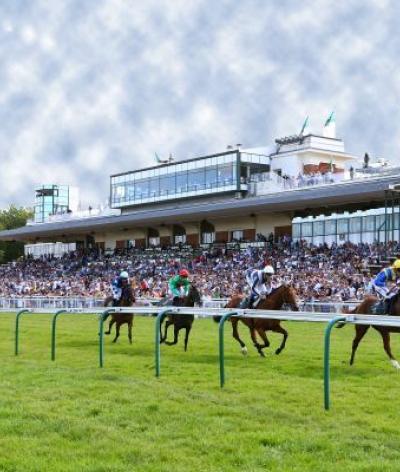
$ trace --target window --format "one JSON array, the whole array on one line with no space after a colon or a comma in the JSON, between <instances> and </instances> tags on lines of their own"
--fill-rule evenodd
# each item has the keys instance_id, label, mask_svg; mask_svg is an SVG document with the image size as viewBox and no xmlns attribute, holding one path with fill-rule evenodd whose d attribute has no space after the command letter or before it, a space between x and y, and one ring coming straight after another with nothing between
<instances>
[{"instance_id":1,"label":"window","mask_svg":"<svg viewBox=\"0 0 400 472\"><path fill-rule=\"evenodd\" d=\"M174 239L174 243L177 244L181 243L184 244L186 243L186 234L181 234L183 235L175 235Z\"/></svg>"},{"instance_id":2,"label":"window","mask_svg":"<svg viewBox=\"0 0 400 472\"><path fill-rule=\"evenodd\" d=\"M244 234L243 230L234 230L233 232L232 230L232 235L231 237L232 241L241 241L243 239L244 235Z\"/></svg>"},{"instance_id":3,"label":"window","mask_svg":"<svg viewBox=\"0 0 400 472\"><path fill-rule=\"evenodd\" d=\"M385 215L383 214L376 216L376 230L385 230Z\"/></svg>"},{"instance_id":4,"label":"window","mask_svg":"<svg viewBox=\"0 0 400 472\"><path fill-rule=\"evenodd\" d=\"M337 222L337 233L340 234L348 233L349 229L349 221L346 217L345 219L338 219Z\"/></svg>"},{"instance_id":5,"label":"window","mask_svg":"<svg viewBox=\"0 0 400 472\"><path fill-rule=\"evenodd\" d=\"M218 166L218 184L222 186L226 186L234 184L233 183L233 164L226 164Z\"/></svg>"},{"instance_id":6,"label":"window","mask_svg":"<svg viewBox=\"0 0 400 472\"><path fill-rule=\"evenodd\" d=\"M301 224L297 223L296 223L292 225L292 228L293 238L301 238Z\"/></svg>"},{"instance_id":7,"label":"window","mask_svg":"<svg viewBox=\"0 0 400 472\"><path fill-rule=\"evenodd\" d=\"M363 219L362 223L363 225L363 232L371 232L375 231L375 216L364 216Z\"/></svg>"},{"instance_id":8,"label":"window","mask_svg":"<svg viewBox=\"0 0 400 472\"><path fill-rule=\"evenodd\" d=\"M324 221L317 221L313 223L313 235L316 236L323 236L324 234Z\"/></svg>"},{"instance_id":9,"label":"window","mask_svg":"<svg viewBox=\"0 0 400 472\"><path fill-rule=\"evenodd\" d=\"M159 246L160 244L160 238L158 237L149 237L149 245L152 246Z\"/></svg>"},{"instance_id":10,"label":"window","mask_svg":"<svg viewBox=\"0 0 400 472\"><path fill-rule=\"evenodd\" d=\"M188 176L186 170L185 172L181 172L176 175L176 185L177 193L182 193L187 191L188 181Z\"/></svg>"},{"instance_id":11,"label":"window","mask_svg":"<svg viewBox=\"0 0 400 472\"><path fill-rule=\"evenodd\" d=\"M217 173L217 167L215 166L207 168L206 169L206 188L212 188L216 186L217 182L217 178L218 174Z\"/></svg>"},{"instance_id":12,"label":"window","mask_svg":"<svg viewBox=\"0 0 400 472\"><path fill-rule=\"evenodd\" d=\"M211 233L202 233L202 243L205 244L210 244L214 242L215 240L215 233L213 232Z\"/></svg>"},{"instance_id":13,"label":"window","mask_svg":"<svg viewBox=\"0 0 400 472\"><path fill-rule=\"evenodd\" d=\"M349 223L350 234L351 233L360 233L361 231L361 218L359 217L353 217L355 218L350 218Z\"/></svg>"},{"instance_id":14,"label":"window","mask_svg":"<svg viewBox=\"0 0 400 472\"><path fill-rule=\"evenodd\" d=\"M325 221L325 235L334 235L336 234L337 220L331 219L333 220L329 220Z\"/></svg>"},{"instance_id":15,"label":"window","mask_svg":"<svg viewBox=\"0 0 400 472\"><path fill-rule=\"evenodd\" d=\"M188 179L189 191L205 189L205 170L204 168L202 169L198 169L189 171L188 174Z\"/></svg>"},{"instance_id":16,"label":"window","mask_svg":"<svg viewBox=\"0 0 400 472\"><path fill-rule=\"evenodd\" d=\"M302 237L308 237L312 236L312 222L302 223Z\"/></svg>"}]
</instances>

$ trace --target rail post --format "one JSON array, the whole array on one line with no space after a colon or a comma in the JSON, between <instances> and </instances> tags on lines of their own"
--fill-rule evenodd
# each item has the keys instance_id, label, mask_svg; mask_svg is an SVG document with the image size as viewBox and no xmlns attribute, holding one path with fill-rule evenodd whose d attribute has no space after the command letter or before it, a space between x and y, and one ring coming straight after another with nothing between
<instances>
[{"instance_id":1,"label":"rail post","mask_svg":"<svg viewBox=\"0 0 400 472\"><path fill-rule=\"evenodd\" d=\"M19 324L20 316L24 313L30 312L30 310L28 309L23 309L19 311L18 311L16 315L15 324L15 355L16 357L19 353Z\"/></svg>"},{"instance_id":2,"label":"rail post","mask_svg":"<svg viewBox=\"0 0 400 472\"><path fill-rule=\"evenodd\" d=\"M60 310L59 310L53 315L52 320L51 342L51 360L53 361L55 360L56 342L56 322L59 315L68 312L64 309Z\"/></svg>"},{"instance_id":3,"label":"rail post","mask_svg":"<svg viewBox=\"0 0 400 472\"><path fill-rule=\"evenodd\" d=\"M170 306L170 308L160 311L157 315L155 326L155 373L156 377L160 377L160 359L161 355L160 344L160 334L161 324L163 320L168 314L173 313L173 310Z\"/></svg>"},{"instance_id":4,"label":"rail post","mask_svg":"<svg viewBox=\"0 0 400 472\"><path fill-rule=\"evenodd\" d=\"M338 316L329 321L325 330L324 345L324 406L325 410L329 410L330 406L330 338L332 329L337 323L346 321L346 317L342 316Z\"/></svg>"},{"instance_id":5,"label":"rail post","mask_svg":"<svg viewBox=\"0 0 400 472\"><path fill-rule=\"evenodd\" d=\"M114 312L116 310L113 308L105 310L103 313L101 313L99 320L99 367L102 368L104 364L104 322L107 318L109 314Z\"/></svg>"},{"instance_id":6,"label":"rail post","mask_svg":"<svg viewBox=\"0 0 400 472\"><path fill-rule=\"evenodd\" d=\"M219 323L219 355L220 377L220 387L223 388L225 381L225 369L224 346L224 328L225 322L233 316L237 314L236 311L232 311L223 315Z\"/></svg>"}]
</instances>

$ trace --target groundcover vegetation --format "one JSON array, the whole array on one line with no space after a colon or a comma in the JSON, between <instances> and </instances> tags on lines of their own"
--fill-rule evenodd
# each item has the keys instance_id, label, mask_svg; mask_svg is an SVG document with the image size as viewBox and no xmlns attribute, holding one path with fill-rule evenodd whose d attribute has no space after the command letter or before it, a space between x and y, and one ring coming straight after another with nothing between
<instances>
[{"instance_id":1,"label":"groundcover vegetation","mask_svg":"<svg viewBox=\"0 0 400 472\"><path fill-rule=\"evenodd\" d=\"M354 327L348 326L332 333L332 403L330 412L323 411L323 324L283 323L289 332L287 347L279 356L272 354L282 338L270 333L271 346L262 360L252 347L246 327L240 326L242 336L248 344L249 356L242 357L238 344L230 337L230 323L226 331L226 387L219 389L218 364L218 328L211 320L195 320L187 353L183 353L182 338L178 346L162 346L162 367L160 379L154 378L154 318L136 317L134 323L134 345L128 345L125 326L117 345L106 337L105 369L98 369L97 316L67 316L59 320L57 339L57 361L50 362L50 315L26 315L21 318L20 356L14 357L14 315L0 314L0 471L169 471L275 471L400 470L400 437L398 404L400 373L391 367L383 351L379 334L371 330L360 345L354 367L349 367L348 362ZM399 338L392 334L393 352L400 352Z\"/></svg>"}]
</instances>

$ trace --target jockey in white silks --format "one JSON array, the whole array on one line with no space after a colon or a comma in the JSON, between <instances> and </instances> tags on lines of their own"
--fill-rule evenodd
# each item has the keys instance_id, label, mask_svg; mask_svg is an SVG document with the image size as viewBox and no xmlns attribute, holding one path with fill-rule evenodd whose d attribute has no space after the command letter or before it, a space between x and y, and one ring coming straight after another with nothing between
<instances>
[{"instance_id":1,"label":"jockey in white silks","mask_svg":"<svg viewBox=\"0 0 400 472\"><path fill-rule=\"evenodd\" d=\"M253 269L247 269L246 274L246 280L251 290L250 298L249 303L249 308L256 308L261 299L265 299L273 290L272 281L272 276L275 273L273 267L270 265L268 265L261 270Z\"/></svg>"}]
</instances>

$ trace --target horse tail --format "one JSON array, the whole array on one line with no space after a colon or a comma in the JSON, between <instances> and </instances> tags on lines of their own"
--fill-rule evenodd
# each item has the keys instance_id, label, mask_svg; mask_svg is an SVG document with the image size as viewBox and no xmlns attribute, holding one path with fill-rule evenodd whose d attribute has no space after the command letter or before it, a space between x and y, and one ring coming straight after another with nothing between
<instances>
[{"instance_id":1,"label":"horse tail","mask_svg":"<svg viewBox=\"0 0 400 472\"><path fill-rule=\"evenodd\" d=\"M342 313L345 314L356 314L358 306L353 309L343 308ZM339 322L336 326L337 329L339 329L343 328L346 324L345 322Z\"/></svg>"}]
</instances>

